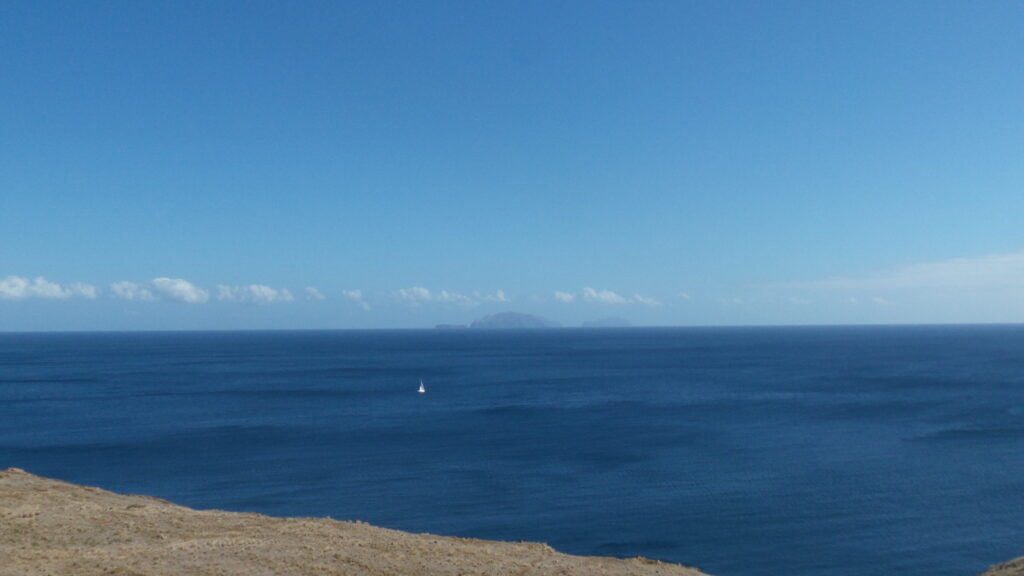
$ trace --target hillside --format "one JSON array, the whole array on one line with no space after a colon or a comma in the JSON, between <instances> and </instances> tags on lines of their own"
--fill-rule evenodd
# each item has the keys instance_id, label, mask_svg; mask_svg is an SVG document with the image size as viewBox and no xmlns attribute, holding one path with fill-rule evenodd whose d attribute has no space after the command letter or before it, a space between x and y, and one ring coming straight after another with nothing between
<instances>
[{"instance_id":1,"label":"hillside","mask_svg":"<svg viewBox=\"0 0 1024 576\"><path fill-rule=\"evenodd\" d=\"M0 576L41 576L50 574L140 576L313 576L457 575L500 576L553 574L575 576L702 576L696 569L644 559L618 559L564 555L540 543L509 543L405 533L360 523L308 518L276 518L255 514L193 510L154 498L118 494L35 476L15 468L0 473Z\"/></svg>"}]
</instances>

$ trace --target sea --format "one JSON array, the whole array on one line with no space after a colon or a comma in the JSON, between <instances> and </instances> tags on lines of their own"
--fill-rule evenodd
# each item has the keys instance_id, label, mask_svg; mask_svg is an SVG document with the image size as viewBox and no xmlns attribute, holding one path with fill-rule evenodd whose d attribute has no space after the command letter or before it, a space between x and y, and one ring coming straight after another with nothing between
<instances>
[{"instance_id":1,"label":"sea","mask_svg":"<svg viewBox=\"0 0 1024 576\"><path fill-rule=\"evenodd\" d=\"M969 576L1024 553L1024 325L957 326L478 330L40 333L0 333L0 468L17 467L41 475L120 492L153 495L190 507L362 521L413 532L502 540L546 542L562 553L640 557L690 564L716 576L866 576Z\"/></svg>"}]
</instances>

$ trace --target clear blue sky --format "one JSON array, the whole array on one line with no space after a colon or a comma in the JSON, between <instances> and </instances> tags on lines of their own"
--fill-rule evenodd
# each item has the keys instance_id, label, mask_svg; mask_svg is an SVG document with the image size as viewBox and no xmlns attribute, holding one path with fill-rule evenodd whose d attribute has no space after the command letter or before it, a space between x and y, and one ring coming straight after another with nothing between
<instances>
[{"instance_id":1,"label":"clear blue sky","mask_svg":"<svg viewBox=\"0 0 1024 576\"><path fill-rule=\"evenodd\" d=\"M556 2L2 2L0 7L0 330L423 327L509 310L539 314L568 324L615 315L639 325L778 324L1024 321L1024 9L1020 2Z\"/></svg>"}]
</instances>

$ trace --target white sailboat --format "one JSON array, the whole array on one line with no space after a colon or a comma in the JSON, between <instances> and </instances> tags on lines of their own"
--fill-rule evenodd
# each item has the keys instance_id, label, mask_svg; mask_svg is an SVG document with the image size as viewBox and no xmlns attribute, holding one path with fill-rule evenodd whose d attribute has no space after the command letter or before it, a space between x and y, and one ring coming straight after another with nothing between
<instances>
[{"instance_id":1,"label":"white sailboat","mask_svg":"<svg viewBox=\"0 0 1024 576\"><path fill-rule=\"evenodd\" d=\"M419 385L418 392L418 393L423 394L426 392L424 384L421 378Z\"/></svg>"}]
</instances>

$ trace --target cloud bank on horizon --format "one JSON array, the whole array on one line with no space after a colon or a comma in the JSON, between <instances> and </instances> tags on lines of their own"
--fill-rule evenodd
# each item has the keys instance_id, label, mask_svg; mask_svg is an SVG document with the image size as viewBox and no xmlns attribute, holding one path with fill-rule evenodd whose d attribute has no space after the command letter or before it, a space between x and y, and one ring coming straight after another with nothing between
<instances>
[{"instance_id":1,"label":"cloud bank on horizon","mask_svg":"<svg viewBox=\"0 0 1024 576\"><path fill-rule=\"evenodd\" d=\"M779 287L813 291L853 291L927 289L969 289L1024 288L1024 251L1014 253L988 255L972 258L954 258L940 261L916 263L876 272L872 274L861 276L835 277L812 281L780 283Z\"/></svg>"},{"instance_id":2,"label":"cloud bank on horizon","mask_svg":"<svg viewBox=\"0 0 1024 576\"><path fill-rule=\"evenodd\" d=\"M994 305L1003 306L1009 313L1024 309L1024 251L1013 253L954 258L938 261L914 263L859 276L839 276L808 281L775 282L752 286L746 296L726 295L705 297L727 308L788 306L809 307L818 304L868 305L893 309L906 308L914 295L937 294L948 298L985 293ZM211 291L183 278L159 277L144 282L122 281L111 283L106 293L93 285L81 282L62 284L44 278L9 275L0 281L0 299L12 305L24 300L101 300L105 297L112 300L141 303L168 302L196 305L210 303ZM471 309L488 305L505 309L514 304L529 311L546 300L541 294L514 299L503 290L459 292L445 289L435 291L423 286L415 285L390 291L370 294L361 289L342 289L337 291L341 301L349 302L366 311L398 305L420 308L427 306ZM253 283L239 286L216 284L216 302L266 305L298 302L329 305L329 299L318 287L304 286L301 301L288 289ZM681 323L672 321L672 304L653 297L637 294L627 296L617 291L586 286L577 292L553 291L552 303L596 306L635 306L665 312L668 324ZM666 290L685 310L694 298L688 291Z\"/></svg>"},{"instance_id":3,"label":"cloud bank on horizon","mask_svg":"<svg viewBox=\"0 0 1024 576\"><path fill-rule=\"evenodd\" d=\"M197 286L186 280L178 278L159 277L143 283L138 283L127 281L122 281L111 284L110 289L116 297L123 300L149 302L160 300L166 300L192 304L203 303L209 301L209 292Z\"/></svg>"},{"instance_id":4,"label":"cloud bank on horizon","mask_svg":"<svg viewBox=\"0 0 1024 576\"><path fill-rule=\"evenodd\" d=\"M660 301L654 298L636 294L627 297L611 290L600 290L590 287L584 287L579 294L570 292L554 291L554 297L556 301L564 303L571 303L579 301L591 303L614 305L641 304L652 307L659 307L663 305Z\"/></svg>"},{"instance_id":5,"label":"cloud bank on horizon","mask_svg":"<svg viewBox=\"0 0 1024 576\"><path fill-rule=\"evenodd\" d=\"M245 286L235 286L217 285L218 300L232 302L243 302L261 304L269 304L277 302L293 302L295 298L288 289L276 289L265 285L257 284Z\"/></svg>"},{"instance_id":6,"label":"cloud bank on horizon","mask_svg":"<svg viewBox=\"0 0 1024 576\"><path fill-rule=\"evenodd\" d=\"M11 275L0 281L0 300L16 300L39 299L64 300L77 297L88 299L97 299L100 291L93 285L82 283L77 283L62 285L49 281L42 277L28 278Z\"/></svg>"},{"instance_id":7,"label":"cloud bank on horizon","mask_svg":"<svg viewBox=\"0 0 1024 576\"><path fill-rule=\"evenodd\" d=\"M848 309L868 307L878 310L867 317L877 321L925 323L938 322L1002 322L1011 323L1024 321L1024 251L1011 253L952 258L943 260L913 263L859 275L837 276L807 281L774 282L766 285L759 295L784 295L784 301L798 308L835 307ZM849 316L862 322L864 316ZM937 307L943 310L942 314L934 312Z\"/></svg>"},{"instance_id":8,"label":"cloud bank on horizon","mask_svg":"<svg viewBox=\"0 0 1024 576\"><path fill-rule=\"evenodd\" d=\"M414 286L395 290L392 294L397 300L417 306L428 303L456 304L464 307L473 308L486 303L507 303L512 301L501 288L492 294L485 294L475 291L470 294L441 290L435 293L422 286Z\"/></svg>"}]
</instances>

